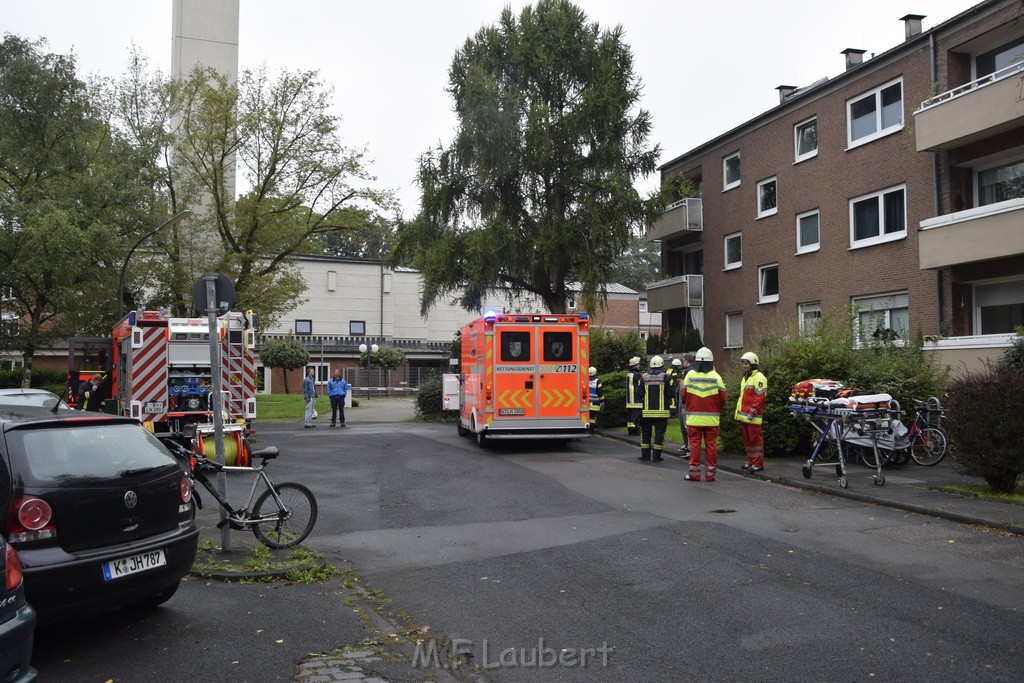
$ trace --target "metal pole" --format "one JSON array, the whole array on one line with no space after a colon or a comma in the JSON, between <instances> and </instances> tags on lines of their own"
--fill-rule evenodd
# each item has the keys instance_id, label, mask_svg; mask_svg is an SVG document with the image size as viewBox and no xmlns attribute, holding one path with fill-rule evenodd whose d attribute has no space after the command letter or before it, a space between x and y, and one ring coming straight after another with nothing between
<instances>
[{"instance_id":1,"label":"metal pole","mask_svg":"<svg viewBox=\"0 0 1024 683\"><path fill-rule=\"evenodd\" d=\"M221 361L219 337L219 330L217 325L216 274L205 275L206 287L207 311L211 368L212 392L209 408L213 413L216 461L221 465L225 465L224 447L223 400L221 374ZM220 511L222 551L227 552L230 548L230 528L225 522L228 513L221 506ZM227 492L226 473L222 469L217 476L217 485L220 493L226 500Z\"/></svg>"}]
</instances>

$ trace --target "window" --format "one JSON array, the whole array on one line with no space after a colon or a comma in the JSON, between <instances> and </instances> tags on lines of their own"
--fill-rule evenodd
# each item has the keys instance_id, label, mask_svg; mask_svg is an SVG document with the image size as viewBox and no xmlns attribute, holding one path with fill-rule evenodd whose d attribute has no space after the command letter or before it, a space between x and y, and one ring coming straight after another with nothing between
<instances>
[{"instance_id":1,"label":"window","mask_svg":"<svg viewBox=\"0 0 1024 683\"><path fill-rule=\"evenodd\" d=\"M797 241L797 254L818 251L820 244L820 216L818 210L812 211L797 215L796 219Z\"/></svg>"},{"instance_id":2,"label":"window","mask_svg":"<svg viewBox=\"0 0 1024 683\"><path fill-rule=\"evenodd\" d=\"M730 313L726 315L726 348L739 348L743 346L743 313Z\"/></svg>"},{"instance_id":3,"label":"window","mask_svg":"<svg viewBox=\"0 0 1024 683\"><path fill-rule=\"evenodd\" d=\"M875 343L890 342L903 343L907 338L909 330L909 298L906 292L871 297L855 298L853 302L855 313L855 326L858 340L863 343Z\"/></svg>"},{"instance_id":4,"label":"window","mask_svg":"<svg viewBox=\"0 0 1024 683\"><path fill-rule=\"evenodd\" d=\"M1014 332L1018 326L1024 325L1024 279L994 283L977 284L974 289L975 315L975 328L979 334L1009 334Z\"/></svg>"},{"instance_id":5,"label":"window","mask_svg":"<svg viewBox=\"0 0 1024 683\"><path fill-rule=\"evenodd\" d=\"M639 300L638 305L639 303L639 312L642 313L647 313L647 301L645 300Z\"/></svg>"},{"instance_id":6,"label":"window","mask_svg":"<svg viewBox=\"0 0 1024 683\"><path fill-rule=\"evenodd\" d=\"M798 162L817 156L818 148L816 117L798 124L794 127L795 161Z\"/></svg>"},{"instance_id":7,"label":"window","mask_svg":"<svg viewBox=\"0 0 1024 683\"><path fill-rule=\"evenodd\" d=\"M759 267L759 303L772 303L779 301L779 285L778 264L772 264Z\"/></svg>"},{"instance_id":8,"label":"window","mask_svg":"<svg viewBox=\"0 0 1024 683\"><path fill-rule=\"evenodd\" d=\"M510 362L525 363L530 361L531 357L531 349L530 332L524 331L506 331L501 333L500 350L500 360L503 362Z\"/></svg>"},{"instance_id":9,"label":"window","mask_svg":"<svg viewBox=\"0 0 1024 683\"><path fill-rule=\"evenodd\" d=\"M325 364L314 363L307 367L313 367L315 370L315 384L326 384L330 377L330 368L329 364Z\"/></svg>"},{"instance_id":10,"label":"window","mask_svg":"<svg viewBox=\"0 0 1024 683\"><path fill-rule=\"evenodd\" d=\"M902 129L903 125L903 108L902 79L897 79L853 100L847 101L848 145L852 147L866 143Z\"/></svg>"},{"instance_id":11,"label":"window","mask_svg":"<svg viewBox=\"0 0 1024 683\"><path fill-rule=\"evenodd\" d=\"M989 51L976 56L976 78L981 78L1014 64L1024 61L1024 37L1020 37Z\"/></svg>"},{"instance_id":12,"label":"window","mask_svg":"<svg viewBox=\"0 0 1024 683\"><path fill-rule=\"evenodd\" d=\"M777 179L773 177L766 180L759 182L757 186L758 208L757 217L761 218L773 215L777 213Z\"/></svg>"},{"instance_id":13,"label":"window","mask_svg":"<svg viewBox=\"0 0 1024 683\"><path fill-rule=\"evenodd\" d=\"M365 336L366 332L366 325L365 321L350 321L349 326L349 336Z\"/></svg>"},{"instance_id":14,"label":"window","mask_svg":"<svg viewBox=\"0 0 1024 683\"><path fill-rule=\"evenodd\" d=\"M805 337L814 334L817 330L821 321L821 307L820 302L811 302L798 305L798 313L800 334Z\"/></svg>"},{"instance_id":15,"label":"window","mask_svg":"<svg viewBox=\"0 0 1024 683\"><path fill-rule=\"evenodd\" d=\"M742 234L738 232L725 236L724 241L725 264L723 268L727 270L740 267L742 264Z\"/></svg>"},{"instance_id":16,"label":"window","mask_svg":"<svg viewBox=\"0 0 1024 683\"><path fill-rule=\"evenodd\" d=\"M723 159L723 191L731 189L740 185L740 155L738 152Z\"/></svg>"},{"instance_id":17,"label":"window","mask_svg":"<svg viewBox=\"0 0 1024 683\"><path fill-rule=\"evenodd\" d=\"M327 271L327 290L331 292L336 291L337 285L337 271Z\"/></svg>"},{"instance_id":18,"label":"window","mask_svg":"<svg viewBox=\"0 0 1024 683\"><path fill-rule=\"evenodd\" d=\"M897 187L850 200L851 249L906 238L905 191L905 187Z\"/></svg>"},{"instance_id":19,"label":"window","mask_svg":"<svg viewBox=\"0 0 1024 683\"><path fill-rule=\"evenodd\" d=\"M295 335L312 335L312 320L301 320L297 319L295 322Z\"/></svg>"},{"instance_id":20,"label":"window","mask_svg":"<svg viewBox=\"0 0 1024 683\"><path fill-rule=\"evenodd\" d=\"M17 314L9 313L3 313L0 317L0 335L5 336L18 336L19 330L19 318Z\"/></svg>"},{"instance_id":21,"label":"window","mask_svg":"<svg viewBox=\"0 0 1024 683\"><path fill-rule=\"evenodd\" d=\"M544 350L543 357L543 361L562 362L570 362L573 358L573 332L545 332L543 335L543 346Z\"/></svg>"},{"instance_id":22,"label":"window","mask_svg":"<svg viewBox=\"0 0 1024 683\"><path fill-rule=\"evenodd\" d=\"M979 171L977 175L978 199L978 205L982 206L1012 199L1024 197L1024 159L1003 165Z\"/></svg>"}]
</instances>

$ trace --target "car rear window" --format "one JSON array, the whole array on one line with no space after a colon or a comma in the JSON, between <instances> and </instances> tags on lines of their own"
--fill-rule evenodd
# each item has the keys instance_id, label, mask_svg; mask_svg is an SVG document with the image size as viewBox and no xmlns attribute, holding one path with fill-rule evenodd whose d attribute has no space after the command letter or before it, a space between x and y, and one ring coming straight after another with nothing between
<instances>
[{"instance_id":1,"label":"car rear window","mask_svg":"<svg viewBox=\"0 0 1024 683\"><path fill-rule=\"evenodd\" d=\"M19 480L40 484L61 486L68 485L80 486L134 476L160 468L178 465L175 459L154 436L137 424L66 424L53 428L15 429L7 432L8 449L11 455L11 467L15 483Z\"/></svg>"}]
</instances>

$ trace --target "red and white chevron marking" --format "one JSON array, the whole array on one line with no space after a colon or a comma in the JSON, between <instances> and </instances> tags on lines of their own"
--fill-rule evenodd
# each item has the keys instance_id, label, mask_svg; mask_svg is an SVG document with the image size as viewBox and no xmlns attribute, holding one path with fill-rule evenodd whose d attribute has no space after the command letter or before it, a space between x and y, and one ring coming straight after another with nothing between
<instances>
[{"instance_id":1,"label":"red and white chevron marking","mask_svg":"<svg viewBox=\"0 0 1024 683\"><path fill-rule=\"evenodd\" d=\"M159 402L164 406L164 413L144 413L138 417L144 421L159 421L165 418L168 405L168 380L167 329L163 327L142 327L142 347L133 350L131 369L131 389L129 393L132 401L137 401L143 404Z\"/></svg>"}]
</instances>

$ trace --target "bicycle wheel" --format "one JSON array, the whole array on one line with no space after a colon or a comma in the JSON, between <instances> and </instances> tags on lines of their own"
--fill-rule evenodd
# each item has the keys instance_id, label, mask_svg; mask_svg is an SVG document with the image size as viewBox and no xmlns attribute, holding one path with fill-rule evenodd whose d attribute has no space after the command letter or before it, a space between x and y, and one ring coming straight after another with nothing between
<instances>
[{"instance_id":1,"label":"bicycle wheel","mask_svg":"<svg viewBox=\"0 0 1024 683\"><path fill-rule=\"evenodd\" d=\"M298 483L278 483L274 487L285 509L281 509L270 490L265 491L257 500L252 513L254 517L272 516L277 518L254 524L252 529L257 539L271 548L285 548L298 544L307 537L315 525L318 510L315 498L308 488Z\"/></svg>"},{"instance_id":2,"label":"bicycle wheel","mask_svg":"<svg viewBox=\"0 0 1024 683\"><path fill-rule=\"evenodd\" d=\"M818 451L817 458L817 462L824 463L838 462L839 451L838 446L835 441L828 438Z\"/></svg>"},{"instance_id":3,"label":"bicycle wheel","mask_svg":"<svg viewBox=\"0 0 1024 683\"><path fill-rule=\"evenodd\" d=\"M933 466L939 463L944 457L948 449L948 440L944 432L940 428L928 426L920 430L920 434L915 436L912 445L912 457L917 464L925 466Z\"/></svg>"}]
</instances>

